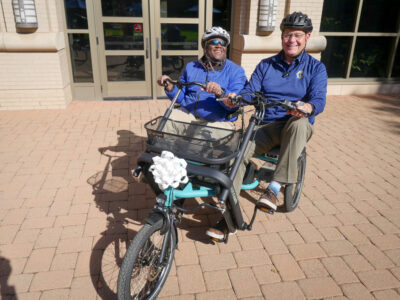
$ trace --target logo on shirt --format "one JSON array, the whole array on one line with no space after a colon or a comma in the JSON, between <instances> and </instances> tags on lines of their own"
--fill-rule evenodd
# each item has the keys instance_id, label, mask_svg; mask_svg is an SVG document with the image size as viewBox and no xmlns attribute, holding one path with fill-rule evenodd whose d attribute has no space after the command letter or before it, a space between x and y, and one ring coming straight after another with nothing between
<instances>
[{"instance_id":1,"label":"logo on shirt","mask_svg":"<svg viewBox=\"0 0 400 300\"><path fill-rule=\"evenodd\" d=\"M297 78L300 79L304 77L304 72L302 71L298 71L296 74Z\"/></svg>"}]
</instances>

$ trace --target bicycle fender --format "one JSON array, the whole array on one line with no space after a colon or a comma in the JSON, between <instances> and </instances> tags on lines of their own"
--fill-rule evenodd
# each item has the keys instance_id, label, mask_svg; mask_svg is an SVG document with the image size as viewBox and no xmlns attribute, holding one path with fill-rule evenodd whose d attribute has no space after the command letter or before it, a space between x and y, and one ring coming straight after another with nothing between
<instances>
[{"instance_id":1,"label":"bicycle fender","mask_svg":"<svg viewBox=\"0 0 400 300\"><path fill-rule=\"evenodd\" d=\"M173 225L170 226L172 226L174 231L175 231L176 243L176 245L175 243L177 250L178 248L178 236L177 227L174 223Z\"/></svg>"},{"instance_id":2,"label":"bicycle fender","mask_svg":"<svg viewBox=\"0 0 400 300\"><path fill-rule=\"evenodd\" d=\"M152 210L149 214L145 220L145 224L146 223L150 225L153 225L159 221L161 218L165 224L165 219L166 219L163 213L159 211ZM164 223L163 228L165 225Z\"/></svg>"},{"instance_id":3,"label":"bicycle fender","mask_svg":"<svg viewBox=\"0 0 400 300\"><path fill-rule=\"evenodd\" d=\"M163 225L160 231L161 236L169 231L170 222L169 218L170 219L169 215L159 210L155 210L153 209L149 214L145 220L146 223L150 225L152 225L156 223L161 219L163 220Z\"/></svg>"},{"instance_id":4,"label":"bicycle fender","mask_svg":"<svg viewBox=\"0 0 400 300\"><path fill-rule=\"evenodd\" d=\"M166 234L169 230L173 230L175 231L176 241L176 248L178 244L178 235L177 228L175 224L171 224L168 220L169 218L164 215L161 211L157 210L151 210L149 214L145 220L145 223L152 225L156 223L161 219L163 220L163 226L160 231L160 235ZM173 228L169 229L169 227L170 226Z\"/></svg>"}]
</instances>

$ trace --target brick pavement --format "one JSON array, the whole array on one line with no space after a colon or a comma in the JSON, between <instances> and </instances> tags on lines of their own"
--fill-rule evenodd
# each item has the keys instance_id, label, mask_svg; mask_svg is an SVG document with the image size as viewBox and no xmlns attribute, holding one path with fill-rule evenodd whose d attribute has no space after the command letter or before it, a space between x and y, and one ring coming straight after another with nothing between
<instances>
[{"instance_id":1,"label":"brick pavement","mask_svg":"<svg viewBox=\"0 0 400 300\"><path fill-rule=\"evenodd\" d=\"M278 213L272 216L259 213L252 232L239 232L231 238L228 244L214 245L206 243L204 232L218 217L206 210L185 217L179 232L180 242L172 269L159 299L400 299L400 98L372 94L368 96L329 96L326 111L317 119L316 132L309 144L306 180L299 208L288 214ZM73 102L66 110L0 111L0 283L2 299L113 299L120 260L124 253L126 241L136 233L154 202L154 196L144 184L131 181L129 172L143 148L145 137L143 123L166 109L167 101L138 101L134 102ZM241 203L248 219L252 212L251 194L242 191ZM99 154L99 148L107 148L109 156Z\"/></svg>"}]
</instances>

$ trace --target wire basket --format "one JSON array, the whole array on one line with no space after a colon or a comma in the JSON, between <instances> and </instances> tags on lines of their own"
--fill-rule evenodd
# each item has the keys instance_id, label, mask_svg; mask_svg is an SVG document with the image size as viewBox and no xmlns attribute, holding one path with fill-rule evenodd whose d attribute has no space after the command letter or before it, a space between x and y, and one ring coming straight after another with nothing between
<instances>
[{"instance_id":1,"label":"wire basket","mask_svg":"<svg viewBox=\"0 0 400 300\"><path fill-rule=\"evenodd\" d=\"M238 150L242 135L242 130L232 130L209 126L202 125L194 123L189 123L166 119L162 115L146 123L145 126L148 137L147 146L149 150L159 153L164 150L170 151L176 156L208 164L222 164L234 157Z\"/></svg>"}]
</instances>

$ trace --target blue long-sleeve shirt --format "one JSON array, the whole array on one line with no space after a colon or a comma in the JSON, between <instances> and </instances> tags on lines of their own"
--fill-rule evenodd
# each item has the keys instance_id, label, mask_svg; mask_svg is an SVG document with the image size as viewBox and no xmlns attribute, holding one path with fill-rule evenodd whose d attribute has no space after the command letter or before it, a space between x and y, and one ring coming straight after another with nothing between
<instances>
[{"instance_id":1,"label":"blue long-sleeve shirt","mask_svg":"<svg viewBox=\"0 0 400 300\"><path fill-rule=\"evenodd\" d=\"M226 93L239 93L243 88L247 80L243 67L237 65L228 59L227 58L224 65L221 70L209 70L199 61L193 61L188 63L180 78L181 82L198 82L206 84L211 81L218 83L221 87L225 89ZM236 110L223 105L223 101L216 101L216 95L202 90L198 85L184 86L177 100L178 103L187 110L194 115L209 121L230 121L235 119L228 116ZM178 90L179 89L175 86L171 92L165 91L167 96L171 99L174 97Z\"/></svg>"},{"instance_id":2,"label":"blue long-sleeve shirt","mask_svg":"<svg viewBox=\"0 0 400 300\"><path fill-rule=\"evenodd\" d=\"M323 111L326 103L327 81L327 73L324 64L303 51L290 65L285 62L283 50L279 54L263 60L258 64L249 81L240 93L247 99L256 91L261 91L268 100L289 100L294 102L301 101L312 104L314 108L313 114L307 117L312 125L315 120L315 116ZM286 114L286 110L278 105L277 107L267 108L265 113L264 122L269 123L275 121L283 121L288 119L292 116Z\"/></svg>"}]
</instances>

